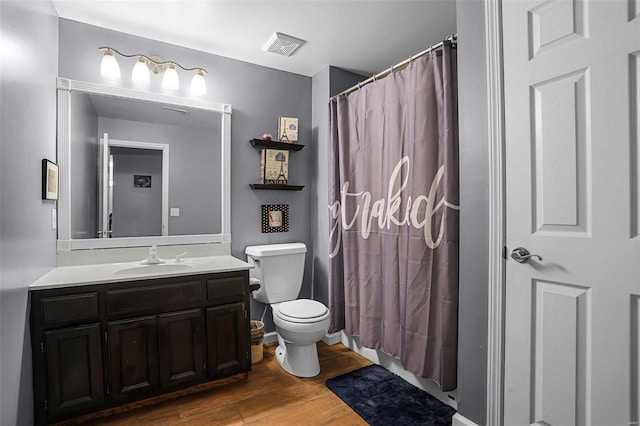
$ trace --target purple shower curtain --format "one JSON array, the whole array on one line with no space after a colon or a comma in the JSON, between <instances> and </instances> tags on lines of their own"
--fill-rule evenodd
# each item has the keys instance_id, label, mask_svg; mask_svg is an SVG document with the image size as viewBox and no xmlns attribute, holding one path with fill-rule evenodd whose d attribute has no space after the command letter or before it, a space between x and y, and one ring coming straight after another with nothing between
<instances>
[{"instance_id":1,"label":"purple shower curtain","mask_svg":"<svg viewBox=\"0 0 640 426\"><path fill-rule=\"evenodd\" d=\"M446 41L442 51L432 52L413 61L407 66L348 95L340 95L330 101L329 191L330 235L329 305L331 312L331 331L343 330L348 334L360 337L360 345L380 350L401 360L405 369L424 377L433 378L444 391L456 388L458 284L458 139L456 69L456 50Z\"/></svg>"}]
</instances>

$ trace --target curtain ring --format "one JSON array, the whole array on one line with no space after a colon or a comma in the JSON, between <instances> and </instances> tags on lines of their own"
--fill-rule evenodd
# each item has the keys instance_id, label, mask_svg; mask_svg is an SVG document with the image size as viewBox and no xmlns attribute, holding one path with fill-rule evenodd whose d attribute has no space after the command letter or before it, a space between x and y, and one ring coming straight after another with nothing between
<instances>
[{"instance_id":1,"label":"curtain ring","mask_svg":"<svg viewBox=\"0 0 640 426\"><path fill-rule=\"evenodd\" d=\"M358 82L357 85L357 89L360 90L361 86L361 82Z\"/></svg>"},{"instance_id":2,"label":"curtain ring","mask_svg":"<svg viewBox=\"0 0 640 426\"><path fill-rule=\"evenodd\" d=\"M373 74L372 77L373 82L377 81L376 80L376 74Z\"/></svg>"}]
</instances>

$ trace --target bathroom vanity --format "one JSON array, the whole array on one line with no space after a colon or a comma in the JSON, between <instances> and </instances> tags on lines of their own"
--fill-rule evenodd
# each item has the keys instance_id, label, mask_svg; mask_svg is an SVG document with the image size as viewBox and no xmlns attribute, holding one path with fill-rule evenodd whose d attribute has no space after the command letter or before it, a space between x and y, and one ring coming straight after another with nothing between
<instances>
[{"instance_id":1,"label":"bathroom vanity","mask_svg":"<svg viewBox=\"0 0 640 426\"><path fill-rule=\"evenodd\" d=\"M33 357L35 424L46 424L160 395L198 384L250 371L249 265L229 255L169 262L162 265L142 265L138 262L61 267L57 268L30 286L31 306L30 319Z\"/></svg>"},{"instance_id":2,"label":"bathroom vanity","mask_svg":"<svg viewBox=\"0 0 640 426\"><path fill-rule=\"evenodd\" d=\"M47 424L157 396L210 381L250 371L249 264L231 256L230 159L231 105L60 78L56 82L58 105L57 161L59 166L59 197L57 203L57 267L30 286L35 424ZM141 167L142 156L153 157L154 168ZM119 158L132 167L116 170ZM138 174L148 185L136 186ZM192 182L200 182L199 191L193 191Z\"/></svg>"}]
</instances>

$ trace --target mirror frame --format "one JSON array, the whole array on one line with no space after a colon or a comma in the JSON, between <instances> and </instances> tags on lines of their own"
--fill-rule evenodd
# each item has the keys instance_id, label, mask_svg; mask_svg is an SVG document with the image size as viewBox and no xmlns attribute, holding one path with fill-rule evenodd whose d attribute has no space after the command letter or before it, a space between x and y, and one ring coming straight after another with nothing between
<instances>
[{"instance_id":1,"label":"mirror frame","mask_svg":"<svg viewBox=\"0 0 640 426\"><path fill-rule=\"evenodd\" d=\"M59 197L57 202L58 218L57 252L88 249L133 247L160 245L216 243L231 243L230 206L230 177L231 117L232 105L185 98L79 81L57 77L57 158L59 169ZM221 159L220 170L221 194L221 233L213 234L137 237L77 239L71 239L71 160L70 144L71 140L71 92L86 93L153 102L171 106L196 108L219 113L221 121Z\"/></svg>"}]
</instances>

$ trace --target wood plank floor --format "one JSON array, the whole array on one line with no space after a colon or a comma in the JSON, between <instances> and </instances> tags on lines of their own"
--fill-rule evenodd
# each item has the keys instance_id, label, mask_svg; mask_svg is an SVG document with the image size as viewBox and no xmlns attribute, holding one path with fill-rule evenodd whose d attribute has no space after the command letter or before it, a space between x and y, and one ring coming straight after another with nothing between
<instances>
[{"instance_id":1,"label":"wood plank floor","mask_svg":"<svg viewBox=\"0 0 640 426\"><path fill-rule=\"evenodd\" d=\"M148 406L100 419L92 420L84 423L97 426L132 425L138 426L161 425L319 425L329 424L350 425L367 425L363 420L325 386L325 380L371 364L370 361L340 344L328 346L320 342L318 346L321 369L321 374L313 378L298 378L287 373L278 364L274 356L275 344L265 346L264 359L254 366L247 380L239 380L221 385L190 395L172 398L152 406Z\"/></svg>"}]
</instances>

